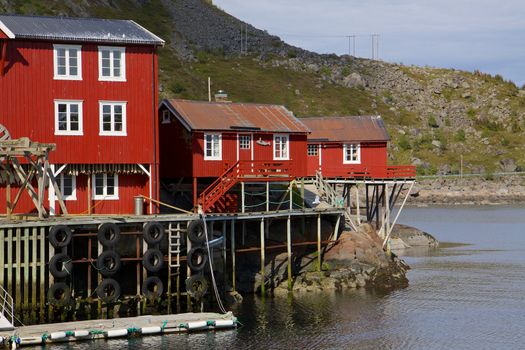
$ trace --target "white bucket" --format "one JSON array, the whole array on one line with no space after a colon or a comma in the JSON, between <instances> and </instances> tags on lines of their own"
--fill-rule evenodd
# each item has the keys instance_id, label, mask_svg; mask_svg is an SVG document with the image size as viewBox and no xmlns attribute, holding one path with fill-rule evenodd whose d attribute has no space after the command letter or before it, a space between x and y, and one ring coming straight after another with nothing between
<instances>
[{"instance_id":1,"label":"white bucket","mask_svg":"<svg viewBox=\"0 0 525 350\"><path fill-rule=\"evenodd\" d=\"M207 321L197 321L193 322L188 322L188 330L199 330L206 329L208 328L207 323Z\"/></svg>"},{"instance_id":2,"label":"white bucket","mask_svg":"<svg viewBox=\"0 0 525 350\"><path fill-rule=\"evenodd\" d=\"M141 334L147 335L150 334L156 334L161 333L162 330L161 327L155 326L153 327L145 327L141 328Z\"/></svg>"},{"instance_id":3,"label":"white bucket","mask_svg":"<svg viewBox=\"0 0 525 350\"><path fill-rule=\"evenodd\" d=\"M231 328L235 327L235 323L234 321L230 319L231 320L215 320L215 328Z\"/></svg>"},{"instance_id":4,"label":"white bucket","mask_svg":"<svg viewBox=\"0 0 525 350\"><path fill-rule=\"evenodd\" d=\"M119 329L115 330L110 330L106 332L107 339L108 338L113 338L127 336L128 334L128 333L127 329Z\"/></svg>"}]
</instances>

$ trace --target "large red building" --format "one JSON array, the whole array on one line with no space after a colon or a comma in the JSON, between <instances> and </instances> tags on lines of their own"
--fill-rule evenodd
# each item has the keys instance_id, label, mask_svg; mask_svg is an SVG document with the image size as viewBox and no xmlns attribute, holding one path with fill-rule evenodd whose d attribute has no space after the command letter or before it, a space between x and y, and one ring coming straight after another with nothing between
<instances>
[{"instance_id":1,"label":"large red building","mask_svg":"<svg viewBox=\"0 0 525 350\"><path fill-rule=\"evenodd\" d=\"M56 144L56 151L50 155L50 161L70 213L133 213L133 197L139 195L158 198L158 126L156 117L158 108L157 49L164 41L136 23L128 20L116 20L0 15L0 123L6 127L13 138L28 137L33 141ZM27 197L17 207L18 212L30 211L34 204ZM51 213L57 206L52 189L47 202ZM5 206L5 188L0 188L0 206Z\"/></svg>"},{"instance_id":2,"label":"large red building","mask_svg":"<svg viewBox=\"0 0 525 350\"><path fill-rule=\"evenodd\" d=\"M298 178L306 175L306 144L308 128L288 110L284 106L248 103L209 102L172 99L162 101L159 109L160 125L160 157L161 163L160 174L163 179L170 180L184 178L193 180L195 203L197 194L197 182L210 183L224 175L226 170L237 164L237 174L244 176L254 175L249 179L253 181L276 181L285 178Z\"/></svg>"},{"instance_id":3,"label":"large red building","mask_svg":"<svg viewBox=\"0 0 525 350\"><path fill-rule=\"evenodd\" d=\"M308 137L307 159L308 167L308 176L316 176L316 171L320 171L325 178L366 178L377 179L415 177L415 169L410 166L388 166L387 151L387 144L391 140L381 116L355 116L351 117L314 117L301 119L311 131Z\"/></svg>"}]
</instances>

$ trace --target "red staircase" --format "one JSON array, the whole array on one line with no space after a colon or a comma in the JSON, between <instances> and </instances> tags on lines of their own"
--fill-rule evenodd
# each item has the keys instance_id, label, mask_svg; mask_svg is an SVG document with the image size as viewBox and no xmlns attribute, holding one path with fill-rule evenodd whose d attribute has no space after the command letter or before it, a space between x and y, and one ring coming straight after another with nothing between
<instances>
[{"instance_id":1,"label":"red staircase","mask_svg":"<svg viewBox=\"0 0 525 350\"><path fill-rule=\"evenodd\" d=\"M224 203L219 202L232 187L239 182L244 181L256 182L277 181L288 181L294 179L292 165L291 161L238 161L231 166L218 178L202 192L199 198L199 204L201 205L203 212L210 212L218 201L219 209L224 209Z\"/></svg>"}]
</instances>

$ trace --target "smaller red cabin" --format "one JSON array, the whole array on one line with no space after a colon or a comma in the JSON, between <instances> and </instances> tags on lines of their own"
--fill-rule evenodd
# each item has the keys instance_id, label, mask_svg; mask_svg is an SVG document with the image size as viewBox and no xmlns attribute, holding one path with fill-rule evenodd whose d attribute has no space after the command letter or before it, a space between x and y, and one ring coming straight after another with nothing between
<instances>
[{"instance_id":1,"label":"smaller red cabin","mask_svg":"<svg viewBox=\"0 0 525 350\"><path fill-rule=\"evenodd\" d=\"M316 171L320 171L325 178L371 178L375 179L396 178L411 178L415 176L415 170L410 166L387 166L387 146L390 138L381 116L356 116L354 117L314 117L301 119L312 132L308 137L307 156L308 176L315 176Z\"/></svg>"}]
</instances>

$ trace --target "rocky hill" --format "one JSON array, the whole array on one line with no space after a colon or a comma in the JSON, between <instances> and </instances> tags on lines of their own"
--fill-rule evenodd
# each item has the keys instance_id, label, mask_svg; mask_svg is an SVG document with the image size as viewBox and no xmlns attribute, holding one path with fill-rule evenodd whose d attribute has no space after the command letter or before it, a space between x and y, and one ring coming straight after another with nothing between
<instances>
[{"instance_id":1,"label":"rocky hill","mask_svg":"<svg viewBox=\"0 0 525 350\"><path fill-rule=\"evenodd\" d=\"M225 89L234 101L273 103L284 104L300 117L329 115L381 114L386 121L392 138L391 163L411 163L417 165L420 174L458 173L462 157L465 172L518 171L525 167L525 91L499 77L482 73L425 67L407 66L346 56L320 55L288 45L280 39L248 24L247 55L240 55L241 44L240 31L242 22L204 0L62 0L0 0L0 12L34 14L131 18L166 39L166 47L159 50L160 62L161 95L197 99L207 99L207 76L212 78L214 90Z\"/></svg>"}]
</instances>

